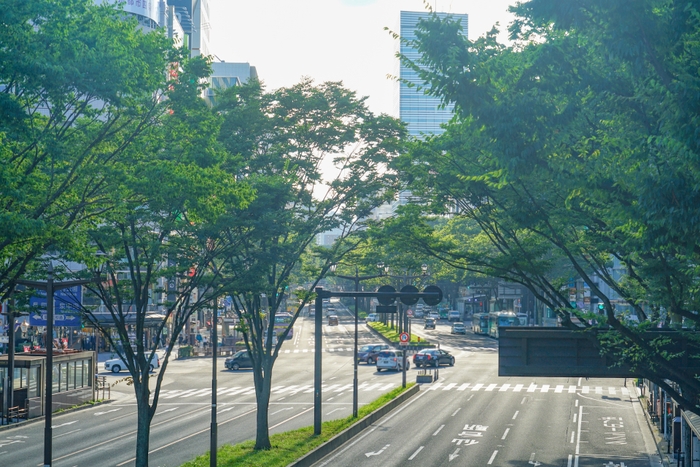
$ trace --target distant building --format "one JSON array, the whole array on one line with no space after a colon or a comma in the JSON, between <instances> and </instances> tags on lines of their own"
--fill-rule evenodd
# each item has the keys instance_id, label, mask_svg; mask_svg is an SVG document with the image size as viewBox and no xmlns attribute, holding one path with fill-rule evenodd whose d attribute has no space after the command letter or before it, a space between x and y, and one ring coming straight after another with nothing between
<instances>
[{"instance_id":1,"label":"distant building","mask_svg":"<svg viewBox=\"0 0 700 467\"><path fill-rule=\"evenodd\" d=\"M246 82L250 79L257 79L258 77L256 68L248 63L243 63L223 62L212 62L212 73L210 81L210 85L206 92L206 98L210 105L213 105L215 93L230 87L240 85Z\"/></svg>"},{"instance_id":2,"label":"distant building","mask_svg":"<svg viewBox=\"0 0 700 467\"><path fill-rule=\"evenodd\" d=\"M440 98L427 95L419 88L424 85L415 71L399 62L399 91L398 96L399 118L407 124L409 135L418 137L422 135L439 134L444 132L440 125L449 121L453 114L453 106L441 107ZM410 41L416 38L415 32L420 19L428 18L431 13L423 12L400 11L400 37ZM399 53L416 62L420 57L419 51L401 42L399 46ZM468 30L468 14L458 14L436 13L440 18L444 18L448 15L461 22L462 30L466 38ZM409 83L413 84L413 87L409 87Z\"/></svg>"}]
</instances>

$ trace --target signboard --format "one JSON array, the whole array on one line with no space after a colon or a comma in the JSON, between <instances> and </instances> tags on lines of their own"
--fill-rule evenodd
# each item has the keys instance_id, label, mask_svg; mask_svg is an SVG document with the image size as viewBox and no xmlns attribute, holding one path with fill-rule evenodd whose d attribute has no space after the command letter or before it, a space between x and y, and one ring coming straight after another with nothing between
<instances>
[{"instance_id":1,"label":"signboard","mask_svg":"<svg viewBox=\"0 0 700 467\"><path fill-rule=\"evenodd\" d=\"M402 332L399 336L400 343L403 345L407 345L409 341L409 334L406 332Z\"/></svg>"},{"instance_id":2,"label":"signboard","mask_svg":"<svg viewBox=\"0 0 700 467\"><path fill-rule=\"evenodd\" d=\"M61 289L54 292L54 326L80 327L81 323L81 317L80 304L82 300L82 286L75 286L64 289ZM29 315L29 324L32 326L46 326L47 315L46 312L46 306L47 300L45 291L38 290L34 296L30 297L30 305L33 309Z\"/></svg>"},{"instance_id":3,"label":"signboard","mask_svg":"<svg viewBox=\"0 0 700 467\"><path fill-rule=\"evenodd\" d=\"M407 316L409 317L413 317L413 310L409 309L406 312Z\"/></svg>"}]
</instances>

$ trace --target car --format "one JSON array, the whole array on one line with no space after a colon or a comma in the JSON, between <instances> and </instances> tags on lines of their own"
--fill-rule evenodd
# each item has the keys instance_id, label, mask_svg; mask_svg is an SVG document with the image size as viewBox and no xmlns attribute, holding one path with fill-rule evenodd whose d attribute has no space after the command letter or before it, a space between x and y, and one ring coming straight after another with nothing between
<instances>
[{"instance_id":1,"label":"car","mask_svg":"<svg viewBox=\"0 0 700 467\"><path fill-rule=\"evenodd\" d=\"M452 334L466 334L466 328L463 322L456 322L452 324L451 331Z\"/></svg>"},{"instance_id":2,"label":"car","mask_svg":"<svg viewBox=\"0 0 700 467\"><path fill-rule=\"evenodd\" d=\"M108 360L104 362L104 367L106 371L110 371L114 373L118 373L123 370L128 370L126 363L120 358L114 358ZM150 360L149 371L152 372L156 369L160 367L160 360L156 352Z\"/></svg>"},{"instance_id":3,"label":"car","mask_svg":"<svg viewBox=\"0 0 700 467\"><path fill-rule=\"evenodd\" d=\"M338 318L338 316L334 315L329 315L328 318L328 324L329 326L336 325L336 327L339 323Z\"/></svg>"},{"instance_id":4,"label":"car","mask_svg":"<svg viewBox=\"0 0 700 467\"><path fill-rule=\"evenodd\" d=\"M377 313L371 313L367 315L366 322L375 322L379 321L379 317Z\"/></svg>"},{"instance_id":5,"label":"car","mask_svg":"<svg viewBox=\"0 0 700 467\"><path fill-rule=\"evenodd\" d=\"M419 318L423 318L424 316L424 312L421 310L415 310L413 314L414 317Z\"/></svg>"},{"instance_id":6,"label":"car","mask_svg":"<svg viewBox=\"0 0 700 467\"><path fill-rule=\"evenodd\" d=\"M227 369L236 371L242 368L253 368L253 363L248 350L240 350L230 357L225 360L225 366Z\"/></svg>"},{"instance_id":7,"label":"car","mask_svg":"<svg viewBox=\"0 0 700 467\"><path fill-rule=\"evenodd\" d=\"M444 364L446 365L453 366L455 362L455 357L448 352L441 349L424 349L413 355L413 362L414 366L419 367L426 367L430 366L437 367Z\"/></svg>"},{"instance_id":8,"label":"car","mask_svg":"<svg viewBox=\"0 0 700 467\"><path fill-rule=\"evenodd\" d=\"M428 317L433 319L437 321L440 319L440 316L438 312L430 312L428 316Z\"/></svg>"},{"instance_id":9,"label":"car","mask_svg":"<svg viewBox=\"0 0 700 467\"><path fill-rule=\"evenodd\" d=\"M461 314L459 311L455 310L451 310L449 311L448 312L448 320L452 322L459 321L461 321Z\"/></svg>"},{"instance_id":10,"label":"car","mask_svg":"<svg viewBox=\"0 0 700 467\"><path fill-rule=\"evenodd\" d=\"M358 351L357 359L359 363L363 362L369 364L367 365L376 363L378 355L381 351L390 349L388 344L378 344L373 344L363 345Z\"/></svg>"},{"instance_id":11,"label":"car","mask_svg":"<svg viewBox=\"0 0 700 467\"><path fill-rule=\"evenodd\" d=\"M435 329L436 327L436 320L433 318L429 318L431 317L427 318L426 317L424 324L424 329Z\"/></svg>"},{"instance_id":12,"label":"car","mask_svg":"<svg viewBox=\"0 0 700 467\"><path fill-rule=\"evenodd\" d=\"M388 370L403 371L403 351L399 350L385 350L380 352L377 357L377 370L378 372L384 369Z\"/></svg>"}]
</instances>

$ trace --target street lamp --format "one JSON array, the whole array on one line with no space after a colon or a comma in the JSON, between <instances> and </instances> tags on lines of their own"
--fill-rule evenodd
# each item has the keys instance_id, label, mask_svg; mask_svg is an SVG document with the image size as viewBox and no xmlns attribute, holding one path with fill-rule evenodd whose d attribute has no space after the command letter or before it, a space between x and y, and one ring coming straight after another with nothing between
<instances>
[{"instance_id":1,"label":"street lamp","mask_svg":"<svg viewBox=\"0 0 700 467\"><path fill-rule=\"evenodd\" d=\"M52 395L53 385L53 331L54 309L54 292L60 290L72 287L84 285L95 282L95 279L54 282L53 267L49 262L47 281L16 280L16 284L22 285L36 289L46 291L47 302L46 307L47 312L45 345L46 349L45 394L45 416L44 439L44 467L50 467L52 459L52 405L53 399Z\"/></svg>"},{"instance_id":2,"label":"street lamp","mask_svg":"<svg viewBox=\"0 0 700 467\"><path fill-rule=\"evenodd\" d=\"M353 356L354 362L353 385L353 417L358 418L358 324L359 320L358 307L358 297L354 296L355 304L354 315L355 319L354 340L354 351ZM355 292L359 292L359 285L360 281L372 279L383 276L384 274L384 263L380 261L377 265L381 274L365 276L359 276L359 271L357 266L355 266L355 275L351 276L335 275L336 277L354 281L355 287ZM336 263L330 265L330 271L335 274L337 267Z\"/></svg>"}]
</instances>

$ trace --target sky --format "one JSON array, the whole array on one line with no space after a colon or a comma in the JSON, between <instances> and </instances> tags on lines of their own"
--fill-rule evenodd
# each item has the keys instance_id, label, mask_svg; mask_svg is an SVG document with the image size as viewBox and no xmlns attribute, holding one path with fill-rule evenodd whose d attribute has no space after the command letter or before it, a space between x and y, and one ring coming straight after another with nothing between
<instances>
[{"instance_id":1,"label":"sky","mask_svg":"<svg viewBox=\"0 0 700 467\"><path fill-rule=\"evenodd\" d=\"M426 11L423 0L210 0L211 53L218 59L228 62L247 62L256 67L259 77L269 90L295 85L304 77L309 77L318 83L326 81L342 81L345 87L367 97L367 104L373 112L397 116L395 94L397 84L386 75L396 75L398 70L395 55L397 44L385 27L398 32L399 11ZM505 31L512 18L506 8L516 0L433 0L428 2L436 11L469 14L468 34L470 39L475 39L491 29L496 22L500 22L501 37L505 42Z\"/></svg>"}]
</instances>

